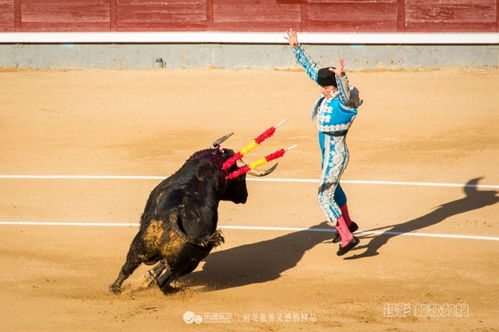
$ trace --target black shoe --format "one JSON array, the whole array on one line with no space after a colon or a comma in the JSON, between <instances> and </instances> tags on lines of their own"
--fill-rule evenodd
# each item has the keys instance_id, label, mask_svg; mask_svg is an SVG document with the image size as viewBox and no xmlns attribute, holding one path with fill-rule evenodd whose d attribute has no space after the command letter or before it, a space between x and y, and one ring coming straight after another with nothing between
<instances>
[{"instance_id":1,"label":"black shoe","mask_svg":"<svg viewBox=\"0 0 499 332\"><path fill-rule=\"evenodd\" d=\"M345 254L350 250L353 248L360 242L359 239L354 236L353 236L351 240L345 247L341 247L341 245L340 245L338 250L337 253L338 256L341 256Z\"/></svg>"},{"instance_id":2,"label":"black shoe","mask_svg":"<svg viewBox=\"0 0 499 332\"><path fill-rule=\"evenodd\" d=\"M354 222L352 221L348 228L351 233L353 233L358 230L358 225ZM337 243L341 241L341 238L339 233L337 231L336 233L332 240L333 243Z\"/></svg>"}]
</instances>

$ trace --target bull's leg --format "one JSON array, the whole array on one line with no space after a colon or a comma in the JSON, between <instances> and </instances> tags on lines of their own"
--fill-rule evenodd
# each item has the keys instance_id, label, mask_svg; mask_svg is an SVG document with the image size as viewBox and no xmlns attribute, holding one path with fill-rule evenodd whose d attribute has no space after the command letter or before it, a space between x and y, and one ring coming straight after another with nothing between
<instances>
[{"instance_id":1,"label":"bull's leg","mask_svg":"<svg viewBox=\"0 0 499 332\"><path fill-rule=\"evenodd\" d=\"M130 276L141 263L141 260L136 256L132 254L132 255L129 254L125 263L121 269L118 277L109 287L109 288L113 293L117 294L121 293L121 286L124 281Z\"/></svg>"},{"instance_id":2,"label":"bull's leg","mask_svg":"<svg viewBox=\"0 0 499 332\"><path fill-rule=\"evenodd\" d=\"M163 260L160 261L160 262L148 271L146 272L146 276L149 278L153 279L157 279L163 270L167 268L167 265L165 261Z\"/></svg>"},{"instance_id":3,"label":"bull's leg","mask_svg":"<svg viewBox=\"0 0 499 332\"><path fill-rule=\"evenodd\" d=\"M175 291L175 287L174 289L170 284L176 277L175 273L169 268L167 268L157 279L156 281L158 286L162 291L165 294L171 293Z\"/></svg>"},{"instance_id":4,"label":"bull's leg","mask_svg":"<svg viewBox=\"0 0 499 332\"><path fill-rule=\"evenodd\" d=\"M119 274L118 278L109 286L110 291L116 294L121 293L121 285L135 270L144 260L144 255L140 254L142 253L144 247L139 232L134 239L130 247L125 263L122 267Z\"/></svg>"},{"instance_id":5,"label":"bull's leg","mask_svg":"<svg viewBox=\"0 0 499 332\"><path fill-rule=\"evenodd\" d=\"M149 287L159 276L168 266L164 260L162 260L152 268L145 273L143 277L144 280L141 282L141 286L144 287Z\"/></svg>"}]
</instances>

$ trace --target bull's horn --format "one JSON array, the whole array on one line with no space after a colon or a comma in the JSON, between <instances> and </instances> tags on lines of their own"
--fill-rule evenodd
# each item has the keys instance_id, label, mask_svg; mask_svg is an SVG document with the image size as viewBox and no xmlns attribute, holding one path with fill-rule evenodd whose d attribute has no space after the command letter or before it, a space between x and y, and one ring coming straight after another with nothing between
<instances>
[{"instance_id":1,"label":"bull's horn","mask_svg":"<svg viewBox=\"0 0 499 332\"><path fill-rule=\"evenodd\" d=\"M258 177L262 177L268 175L274 171L277 168L278 164L277 162L276 164L268 169L260 171L261 170L252 169L247 172L247 174ZM236 164L238 168L241 168L248 165L241 159L240 159L236 161Z\"/></svg>"},{"instance_id":2,"label":"bull's horn","mask_svg":"<svg viewBox=\"0 0 499 332\"><path fill-rule=\"evenodd\" d=\"M232 132L228 134L222 137L221 137L216 140L211 144L211 148L214 148L219 146L226 140L234 134L233 132Z\"/></svg>"},{"instance_id":3,"label":"bull's horn","mask_svg":"<svg viewBox=\"0 0 499 332\"><path fill-rule=\"evenodd\" d=\"M277 162L275 165L268 169L264 170L259 170L253 169L249 171L248 170L248 174L253 176L260 177L266 176L273 172L276 168L277 168L278 164Z\"/></svg>"}]
</instances>

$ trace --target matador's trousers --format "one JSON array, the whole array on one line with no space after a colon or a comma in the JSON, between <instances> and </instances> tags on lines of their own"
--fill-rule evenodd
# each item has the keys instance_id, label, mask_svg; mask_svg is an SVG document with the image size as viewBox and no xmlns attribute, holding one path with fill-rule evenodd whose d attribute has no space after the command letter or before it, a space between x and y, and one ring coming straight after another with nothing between
<instances>
[{"instance_id":1,"label":"matador's trousers","mask_svg":"<svg viewBox=\"0 0 499 332\"><path fill-rule=\"evenodd\" d=\"M323 132L319 132L319 141L322 153L322 171L318 193L318 201L321 208L330 222L335 225L337 220L342 214L340 207L346 204L347 201L346 196L339 182L342 174L348 163L349 158L349 154L346 142L346 136L332 136Z\"/></svg>"}]
</instances>

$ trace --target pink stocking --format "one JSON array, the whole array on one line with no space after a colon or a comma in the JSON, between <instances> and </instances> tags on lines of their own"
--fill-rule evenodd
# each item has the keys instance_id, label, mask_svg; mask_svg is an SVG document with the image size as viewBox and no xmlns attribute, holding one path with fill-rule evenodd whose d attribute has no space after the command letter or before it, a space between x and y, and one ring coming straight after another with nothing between
<instances>
[{"instance_id":1,"label":"pink stocking","mask_svg":"<svg viewBox=\"0 0 499 332\"><path fill-rule=\"evenodd\" d=\"M343 215L338 218L336 228L341 238L341 247L345 247L352 239L353 235L352 234L349 230Z\"/></svg>"}]
</instances>

